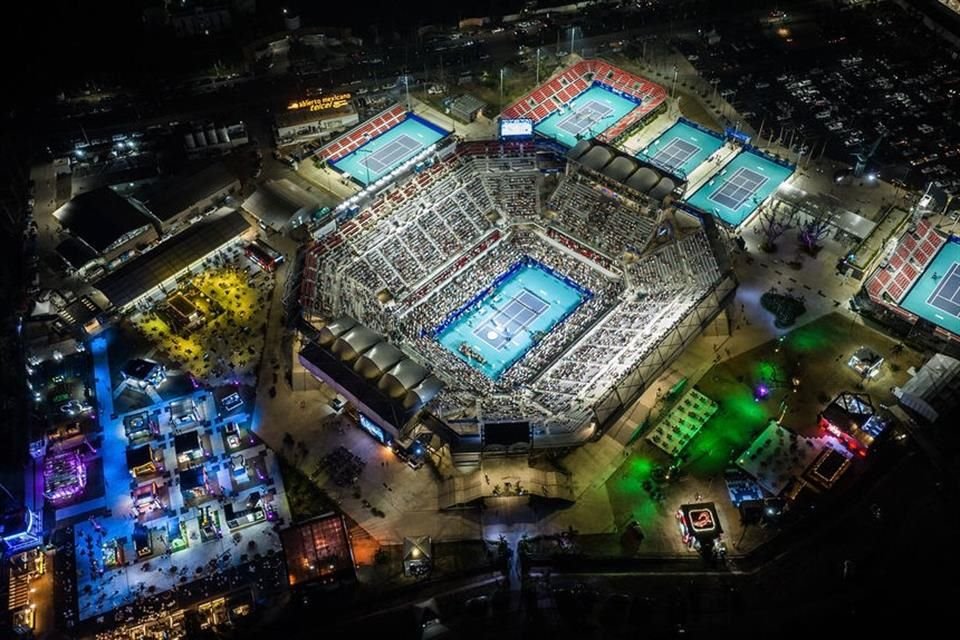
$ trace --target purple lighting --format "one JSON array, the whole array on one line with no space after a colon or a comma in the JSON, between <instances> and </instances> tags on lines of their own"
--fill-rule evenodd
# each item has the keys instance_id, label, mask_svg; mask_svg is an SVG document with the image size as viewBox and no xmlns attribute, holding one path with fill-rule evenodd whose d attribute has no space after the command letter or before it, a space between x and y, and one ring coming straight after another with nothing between
<instances>
[{"instance_id":1,"label":"purple lighting","mask_svg":"<svg viewBox=\"0 0 960 640\"><path fill-rule=\"evenodd\" d=\"M754 391L755 400L758 401L765 399L769 396L769 389L765 383L759 383L756 387Z\"/></svg>"},{"instance_id":2,"label":"purple lighting","mask_svg":"<svg viewBox=\"0 0 960 640\"><path fill-rule=\"evenodd\" d=\"M44 496L54 504L61 504L76 497L84 490L86 483L86 469L81 457L76 450L70 451L49 456L45 459L43 471L44 477Z\"/></svg>"}]
</instances>

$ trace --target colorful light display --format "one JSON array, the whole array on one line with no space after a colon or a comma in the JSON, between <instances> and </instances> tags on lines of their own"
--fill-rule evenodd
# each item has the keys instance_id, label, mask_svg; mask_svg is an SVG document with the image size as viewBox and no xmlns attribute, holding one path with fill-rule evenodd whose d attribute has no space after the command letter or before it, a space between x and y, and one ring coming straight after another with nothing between
<instances>
[{"instance_id":1,"label":"colorful light display","mask_svg":"<svg viewBox=\"0 0 960 640\"><path fill-rule=\"evenodd\" d=\"M43 473L45 486L44 496L55 504L62 504L74 498L83 492L86 485L86 467L79 453L74 450L48 456L45 460Z\"/></svg>"}]
</instances>

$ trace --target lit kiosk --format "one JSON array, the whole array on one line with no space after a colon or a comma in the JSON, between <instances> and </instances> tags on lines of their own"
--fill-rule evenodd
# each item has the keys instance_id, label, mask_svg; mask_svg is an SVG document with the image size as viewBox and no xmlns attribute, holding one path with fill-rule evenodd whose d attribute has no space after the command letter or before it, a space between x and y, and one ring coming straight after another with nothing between
<instances>
[{"instance_id":1,"label":"lit kiosk","mask_svg":"<svg viewBox=\"0 0 960 640\"><path fill-rule=\"evenodd\" d=\"M403 563L404 575L411 576L421 577L429 574L432 568L432 539L428 536L419 536L412 538L405 538L403 544Z\"/></svg>"},{"instance_id":2,"label":"lit kiosk","mask_svg":"<svg viewBox=\"0 0 960 640\"><path fill-rule=\"evenodd\" d=\"M128 415L123 418L124 432L126 437L131 443L144 442L155 438L159 436L159 426L157 420L147 411Z\"/></svg>"},{"instance_id":3,"label":"lit kiosk","mask_svg":"<svg viewBox=\"0 0 960 640\"><path fill-rule=\"evenodd\" d=\"M202 466L199 466L179 472L179 480L181 495L186 505L195 505L203 501L209 495L206 471Z\"/></svg>"},{"instance_id":4,"label":"lit kiosk","mask_svg":"<svg viewBox=\"0 0 960 640\"><path fill-rule=\"evenodd\" d=\"M855 371L864 379L872 379L877 377L880 373L884 358L874 350L866 346L862 346L854 352L854 353L848 361L848 366Z\"/></svg>"},{"instance_id":5,"label":"lit kiosk","mask_svg":"<svg viewBox=\"0 0 960 640\"><path fill-rule=\"evenodd\" d=\"M127 449L127 466L131 476L135 479L141 479L145 477L151 476L164 470L163 460L161 452L153 449L149 443L140 446Z\"/></svg>"},{"instance_id":6,"label":"lit kiosk","mask_svg":"<svg viewBox=\"0 0 960 640\"><path fill-rule=\"evenodd\" d=\"M725 551L721 538L723 532L715 505L710 502L681 505L676 515L682 539L689 549L698 551L705 559L720 559Z\"/></svg>"},{"instance_id":7,"label":"lit kiosk","mask_svg":"<svg viewBox=\"0 0 960 640\"><path fill-rule=\"evenodd\" d=\"M180 469L185 469L202 464L206 458L206 454L201 439L199 430L194 430L179 434L174 437L174 446L178 465Z\"/></svg>"},{"instance_id":8,"label":"lit kiosk","mask_svg":"<svg viewBox=\"0 0 960 640\"><path fill-rule=\"evenodd\" d=\"M121 370L121 376L127 384L141 390L151 386L155 387L164 381L166 377L166 370L163 364L150 360L140 358L136 358L127 362Z\"/></svg>"}]
</instances>

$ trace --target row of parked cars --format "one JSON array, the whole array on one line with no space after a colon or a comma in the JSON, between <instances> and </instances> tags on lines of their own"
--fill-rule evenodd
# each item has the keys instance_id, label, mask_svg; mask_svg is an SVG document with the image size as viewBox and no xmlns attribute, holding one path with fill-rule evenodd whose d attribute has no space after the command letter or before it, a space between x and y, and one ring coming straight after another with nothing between
<instances>
[{"instance_id":1,"label":"row of parked cars","mask_svg":"<svg viewBox=\"0 0 960 640\"><path fill-rule=\"evenodd\" d=\"M873 159L886 178L903 180L917 187L934 180L948 191L960 192L960 121L954 116L960 99L960 66L951 57L951 48L940 42L922 23L891 2L843 12L794 18L776 26L749 24L721 27L721 42L709 46L705 40L691 39L677 43L680 49L707 80L717 83L718 92L729 100L755 129L763 124L765 134L794 139L796 151L803 144L819 153L826 144L826 156L851 163L854 155L876 149Z\"/></svg>"}]
</instances>

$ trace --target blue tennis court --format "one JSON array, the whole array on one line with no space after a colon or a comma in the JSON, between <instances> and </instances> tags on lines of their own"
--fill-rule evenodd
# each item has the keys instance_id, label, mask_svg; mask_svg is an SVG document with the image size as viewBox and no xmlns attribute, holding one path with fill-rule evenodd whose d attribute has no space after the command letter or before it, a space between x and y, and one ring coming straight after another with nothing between
<instances>
[{"instance_id":1,"label":"blue tennis court","mask_svg":"<svg viewBox=\"0 0 960 640\"><path fill-rule=\"evenodd\" d=\"M766 198L770 196L793 172L793 167L784 166L751 151L746 151L739 154L717 174L713 176L686 201L700 210L713 215L730 226L738 226L754 212Z\"/></svg>"},{"instance_id":2,"label":"blue tennis court","mask_svg":"<svg viewBox=\"0 0 960 640\"><path fill-rule=\"evenodd\" d=\"M636 107L638 103L626 97L617 94L598 84L594 84L575 97L571 101L536 124L534 128L537 133L554 139L571 148L582 138L593 138L612 126Z\"/></svg>"},{"instance_id":3,"label":"blue tennis court","mask_svg":"<svg viewBox=\"0 0 960 640\"><path fill-rule=\"evenodd\" d=\"M527 352L541 338L572 313L591 293L576 283L533 260L526 260L516 264L436 328L434 334L437 341L456 356L491 379L496 379Z\"/></svg>"},{"instance_id":4,"label":"blue tennis court","mask_svg":"<svg viewBox=\"0 0 960 640\"><path fill-rule=\"evenodd\" d=\"M337 160L330 163L338 170L347 173L363 185L367 185L388 174L395 168L427 147L446 137L451 133L411 113L407 118L392 128L367 142L356 150Z\"/></svg>"},{"instance_id":5,"label":"blue tennis court","mask_svg":"<svg viewBox=\"0 0 960 640\"><path fill-rule=\"evenodd\" d=\"M951 239L940 250L901 302L901 307L955 334L960 335L960 246L955 239Z\"/></svg>"},{"instance_id":6,"label":"blue tennis court","mask_svg":"<svg viewBox=\"0 0 960 640\"><path fill-rule=\"evenodd\" d=\"M721 136L707 132L680 120L657 138L638 154L638 158L651 158L657 165L678 173L681 177L685 177L714 153L723 146L724 142Z\"/></svg>"}]
</instances>

